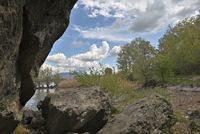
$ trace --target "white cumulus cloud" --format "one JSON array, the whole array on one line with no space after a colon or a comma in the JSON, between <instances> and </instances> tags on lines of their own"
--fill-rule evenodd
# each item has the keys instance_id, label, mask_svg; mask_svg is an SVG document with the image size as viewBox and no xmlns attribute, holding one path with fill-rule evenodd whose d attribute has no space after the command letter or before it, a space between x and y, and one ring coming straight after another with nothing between
<instances>
[{"instance_id":1,"label":"white cumulus cloud","mask_svg":"<svg viewBox=\"0 0 200 134\"><path fill-rule=\"evenodd\" d=\"M102 44L103 45L98 48L97 47L94 43L91 47L90 45L90 48L88 52L79 54L72 57L73 58L83 61L98 61L106 57L107 57L108 53L110 48L108 43L105 41L103 41Z\"/></svg>"},{"instance_id":2,"label":"white cumulus cloud","mask_svg":"<svg viewBox=\"0 0 200 134\"><path fill-rule=\"evenodd\" d=\"M54 55L52 55L47 57L47 60L51 62L58 62L56 61L62 62L66 60L66 56L62 53L58 53Z\"/></svg>"},{"instance_id":3,"label":"white cumulus cloud","mask_svg":"<svg viewBox=\"0 0 200 134\"><path fill-rule=\"evenodd\" d=\"M114 46L110 51L110 56L116 56L120 53L121 49L121 47L119 46Z\"/></svg>"},{"instance_id":4,"label":"white cumulus cloud","mask_svg":"<svg viewBox=\"0 0 200 134\"><path fill-rule=\"evenodd\" d=\"M110 41L117 42L128 42L132 40L132 35L128 33L126 33L126 32L123 28L119 30L109 26L107 27L99 27L91 28L87 28L76 26L74 26L73 30L79 32L83 38L93 39L97 39Z\"/></svg>"},{"instance_id":5,"label":"white cumulus cloud","mask_svg":"<svg viewBox=\"0 0 200 134\"><path fill-rule=\"evenodd\" d=\"M78 6L83 6L89 13L88 17L95 17L102 16L108 18L114 18L114 22L108 26L89 28L75 26L74 30L80 33L83 38L98 39L116 42L121 41L125 42L129 42L135 36L142 33L155 33L161 30L167 26L167 25L172 24L178 20L180 20L193 14L200 9L199 4L200 6L200 0L163 0L165 1L159 0L102 0L81 0L78 2Z\"/></svg>"},{"instance_id":6,"label":"white cumulus cloud","mask_svg":"<svg viewBox=\"0 0 200 134\"><path fill-rule=\"evenodd\" d=\"M115 46L112 48L110 48L110 46L107 41L103 41L101 46L97 47L97 45L95 44L91 45L89 49L89 50L84 53L77 54L70 57L66 57L63 53L58 53L47 57L46 61L52 63L51 65L47 64L48 63L43 64L43 67L51 67L53 71L59 70L61 72L67 72L77 70L75 71L82 70L87 70L92 67L98 68L100 67L99 63L104 59L110 56L115 56L119 53L120 49L120 47L119 46Z\"/></svg>"}]
</instances>

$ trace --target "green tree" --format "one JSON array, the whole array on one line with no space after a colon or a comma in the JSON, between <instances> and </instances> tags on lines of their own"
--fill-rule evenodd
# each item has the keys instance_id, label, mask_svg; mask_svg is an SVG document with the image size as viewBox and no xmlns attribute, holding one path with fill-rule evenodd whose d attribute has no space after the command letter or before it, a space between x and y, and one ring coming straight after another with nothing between
<instances>
[{"instance_id":1,"label":"green tree","mask_svg":"<svg viewBox=\"0 0 200 134\"><path fill-rule=\"evenodd\" d=\"M46 86L49 87L51 83L51 82L55 82L55 84L58 84L59 80L60 80L59 73L53 73L52 68L40 68L38 76L36 80L36 83L38 87L40 87L44 85L44 84L48 85Z\"/></svg>"},{"instance_id":2,"label":"green tree","mask_svg":"<svg viewBox=\"0 0 200 134\"><path fill-rule=\"evenodd\" d=\"M154 71L155 79L163 85L168 80L174 75L174 68L173 70L174 66L173 63L170 58L167 55L161 54L160 53L156 55L154 59L154 68L153 66Z\"/></svg>"},{"instance_id":3,"label":"green tree","mask_svg":"<svg viewBox=\"0 0 200 134\"><path fill-rule=\"evenodd\" d=\"M59 71L57 71L53 74L52 78L52 82L54 82L57 87L58 85L61 80L60 74Z\"/></svg>"},{"instance_id":4,"label":"green tree","mask_svg":"<svg viewBox=\"0 0 200 134\"><path fill-rule=\"evenodd\" d=\"M121 72L128 72L129 74L133 74L134 79L135 79L143 83L145 83L152 79L152 71L153 59L155 54L155 50L150 43L150 42L145 40L141 38L137 38L130 43L122 47L122 51L119 53L117 63L118 61L118 66Z\"/></svg>"},{"instance_id":5,"label":"green tree","mask_svg":"<svg viewBox=\"0 0 200 134\"><path fill-rule=\"evenodd\" d=\"M168 31L165 34L159 41L159 49L160 53L165 54L168 56L175 66L174 66L176 76L177 75L183 75L200 74L200 33L200 14L196 16L184 19L184 20L178 23L173 27L169 27Z\"/></svg>"},{"instance_id":6,"label":"green tree","mask_svg":"<svg viewBox=\"0 0 200 134\"><path fill-rule=\"evenodd\" d=\"M106 67L104 71L105 75L112 75L113 74L113 70L111 68L107 67L107 69Z\"/></svg>"}]
</instances>

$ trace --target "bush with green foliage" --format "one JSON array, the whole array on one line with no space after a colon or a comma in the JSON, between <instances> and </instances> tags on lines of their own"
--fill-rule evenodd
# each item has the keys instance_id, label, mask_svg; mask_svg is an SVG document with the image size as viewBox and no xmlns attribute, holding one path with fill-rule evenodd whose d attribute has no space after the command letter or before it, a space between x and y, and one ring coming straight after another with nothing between
<instances>
[{"instance_id":1,"label":"bush with green foliage","mask_svg":"<svg viewBox=\"0 0 200 134\"><path fill-rule=\"evenodd\" d=\"M161 83L162 84L163 84L169 81L169 79L171 79L174 75L173 63L170 59L170 58L163 54L157 54L154 59L153 67L154 75L154 79Z\"/></svg>"},{"instance_id":2,"label":"bush with green foliage","mask_svg":"<svg viewBox=\"0 0 200 134\"><path fill-rule=\"evenodd\" d=\"M200 75L200 13L196 16L187 18L183 20L178 23L173 27L169 27L168 31L164 35L159 41L159 47L157 51L153 48L149 42L141 38L137 38L130 43L123 46L121 51L118 55L117 63L120 71L127 79L132 80L136 80L144 84L151 80L155 80L163 84L167 82L172 81L173 77L182 76L196 75Z\"/></svg>"},{"instance_id":3,"label":"bush with green foliage","mask_svg":"<svg viewBox=\"0 0 200 134\"><path fill-rule=\"evenodd\" d=\"M89 72L84 71L80 72L73 72L73 76L74 75L76 80L80 83L81 86L87 86L85 87L92 86L99 86L99 87L107 92L108 92L113 95L116 94L118 94L120 89L122 89L122 87L121 78L116 75L118 74L114 74L111 72L113 72L111 68L104 68L102 67L98 69L92 68L89 69Z\"/></svg>"},{"instance_id":4,"label":"bush with green foliage","mask_svg":"<svg viewBox=\"0 0 200 134\"><path fill-rule=\"evenodd\" d=\"M200 23L200 14L197 15L197 16L184 19L184 20L178 23L173 27L169 27L168 31L165 34L159 41L159 53L164 54L166 58L164 59L170 60L173 64L174 73L177 75L183 75L200 74Z\"/></svg>"},{"instance_id":5,"label":"bush with green foliage","mask_svg":"<svg viewBox=\"0 0 200 134\"><path fill-rule=\"evenodd\" d=\"M152 71L153 59L155 55L156 51L155 50L150 43L150 42L145 40L141 38L136 38L136 39L132 41L132 42L122 47L122 51L119 53L117 61L118 62L118 66L121 72L125 73L123 74L128 74L129 78L131 78L130 75L130 74L134 74L133 75L132 79L135 79L142 83L145 83L151 80L153 76Z\"/></svg>"}]
</instances>

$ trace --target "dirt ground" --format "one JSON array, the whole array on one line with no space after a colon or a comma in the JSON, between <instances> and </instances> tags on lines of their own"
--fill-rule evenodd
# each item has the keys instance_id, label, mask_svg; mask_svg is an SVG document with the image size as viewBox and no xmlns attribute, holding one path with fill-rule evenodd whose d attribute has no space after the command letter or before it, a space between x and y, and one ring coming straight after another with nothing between
<instances>
[{"instance_id":1,"label":"dirt ground","mask_svg":"<svg viewBox=\"0 0 200 134\"><path fill-rule=\"evenodd\" d=\"M189 90L189 91L174 89L169 89L170 96L173 108L176 110L178 110L182 112L187 112L191 110L200 109L200 91L193 91Z\"/></svg>"},{"instance_id":2,"label":"dirt ground","mask_svg":"<svg viewBox=\"0 0 200 134\"><path fill-rule=\"evenodd\" d=\"M188 114L189 113L194 110L199 109L200 109L200 91L196 90L191 90L191 88L189 88L185 90L175 88L171 88L167 90L169 90L170 98L171 103L174 110L174 114L175 112L177 117L178 116L179 117L179 121L177 122L173 128L173 134L200 134L199 132L193 133L191 131L189 127L189 123Z\"/></svg>"}]
</instances>

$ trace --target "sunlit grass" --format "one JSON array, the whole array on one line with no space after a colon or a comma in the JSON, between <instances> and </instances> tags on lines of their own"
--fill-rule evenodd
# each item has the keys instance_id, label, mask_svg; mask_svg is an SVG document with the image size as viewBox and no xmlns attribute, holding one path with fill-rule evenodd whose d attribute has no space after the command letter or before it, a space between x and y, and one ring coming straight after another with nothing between
<instances>
[{"instance_id":1,"label":"sunlit grass","mask_svg":"<svg viewBox=\"0 0 200 134\"><path fill-rule=\"evenodd\" d=\"M20 124L19 126L18 124L18 126L12 134L29 134L29 130L27 130L24 126Z\"/></svg>"},{"instance_id":2,"label":"sunlit grass","mask_svg":"<svg viewBox=\"0 0 200 134\"><path fill-rule=\"evenodd\" d=\"M169 92L167 90L157 87L155 88L150 88L142 89L138 89L126 90L126 92L124 92L120 95L119 96L115 96L116 100L117 100L114 104L116 108L120 111L122 111L127 105L132 104L144 98L152 95L153 94L158 94L162 96L168 100L170 99ZM122 99L119 99L120 98Z\"/></svg>"},{"instance_id":3,"label":"sunlit grass","mask_svg":"<svg viewBox=\"0 0 200 134\"><path fill-rule=\"evenodd\" d=\"M67 79L65 80L61 80L59 84L58 83L58 88L71 88L79 86L79 82L78 84L77 80L73 79Z\"/></svg>"},{"instance_id":4,"label":"sunlit grass","mask_svg":"<svg viewBox=\"0 0 200 134\"><path fill-rule=\"evenodd\" d=\"M195 86L199 87L200 85L200 76L176 76L178 77L174 77L170 79L169 79L168 83L170 84L177 85L191 85L195 87Z\"/></svg>"}]
</instances>

